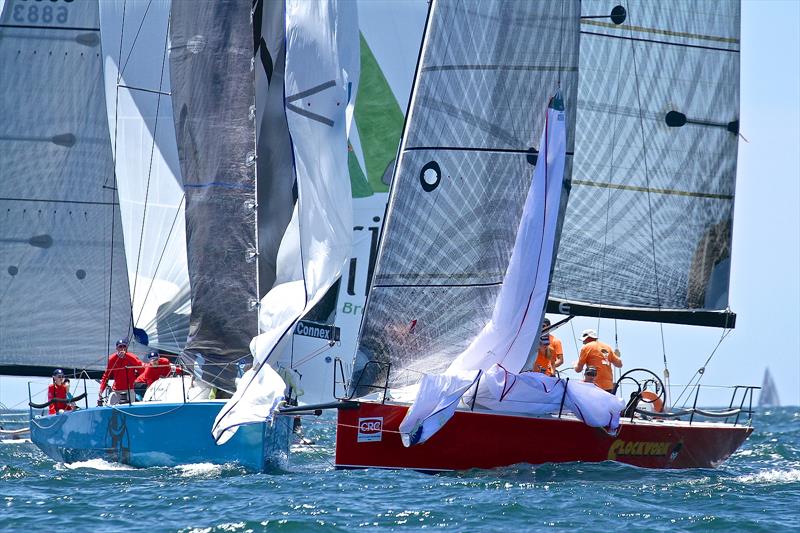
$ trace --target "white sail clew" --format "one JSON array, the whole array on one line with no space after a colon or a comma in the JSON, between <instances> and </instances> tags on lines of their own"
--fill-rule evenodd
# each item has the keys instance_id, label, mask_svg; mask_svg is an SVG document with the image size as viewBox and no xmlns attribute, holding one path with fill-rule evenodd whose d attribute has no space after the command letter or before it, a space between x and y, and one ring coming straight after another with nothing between
<instances>
[{"instance_id":1,"label":"white sail clew","mask_svg":"<svg viewBox=\"0 0 800 533\"><path fill-rule=\"evenodd\" d=\"M242 378L233 397L222 410L215 421L212 433L218 444L226 442L240 425L264 421L269 418L284 395L284 382L270 365L284 357L291 344L291 332L297 320L317 303L340 275L344 263L350 254L352 234L351 190L347 162L347 121L351 118L359 71L359 44L355 2L288 0L286 4L286 56L285 95L287 119L292 142L298 197L293 216L279 248L275 286L261 299L259 322L262 333L250 343L255 365Z\"/></svg>"},{"instance_id":2,"label":"white sail clew","mask_svg":"<svg viewBox=\"0 0 800 533\"><path fill-rule=\"evenodd\" d=\"M549 279L556 248L556 239L566 154L566 117L559 93L551 100L539 145L540 149L539 158L525 203L510 262L490 320L467 348L451 364L444 375L424 375L416 399L399 428L406 446L424 442L439 430L453 414L461 397L478 378L481 373L498 364L513 372L521 371L538 336L547 296Z\"/></svg>"}]
</instances>

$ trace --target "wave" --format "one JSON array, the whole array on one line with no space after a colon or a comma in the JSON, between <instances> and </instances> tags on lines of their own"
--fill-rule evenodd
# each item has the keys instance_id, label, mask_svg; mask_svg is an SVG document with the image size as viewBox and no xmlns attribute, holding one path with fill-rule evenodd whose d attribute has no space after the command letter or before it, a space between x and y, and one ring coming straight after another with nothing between
<instances>
[{"instance_id":1,"label":"wave","mask_svg":"<svg viewBox=\"0 0 800 533\"><path fill-rule=\"evenodd\" d=\"M755 473L739 476L733 479L737 482L747 484L778 484L800 482L800 469L793 468L788 470L782 470L776 469L760 471Z\"/></svg>"},{"instance_id":2,"label":"wave","mask_svg":"<svg viewBox=\"0 0 800 533\"><path fill-rule=\"evenodd\" d=\"M220 475L227 465L222 465L210 463L195 463L193 464L179 465L174 468L179 471L182 477L216 477Z\"/></svg>"},{"instance_id":3,"label":"wave","mask_svg":"<svg viewBox=\"0 0 800 533\"><path fill-rule=\"evenodd\" d=\"M0 439L0 444L22 444L31 443L31 440L28 438L15 438L13 439Z\"/></svg>"},{"instance_id":4,"label":"wave","mask_svg":"<svg viewBox=\"0 0 800 533\"><path fill-rule=\"evenodd\" d=\"M61 463L56 466L57 469L60 466L69 470L74 470L84 468L104 471L135 470L135 467L114 462L110 462L103 459L91 459L91 460L72 462L74 463Z\"/></svg>"}]
</instances>

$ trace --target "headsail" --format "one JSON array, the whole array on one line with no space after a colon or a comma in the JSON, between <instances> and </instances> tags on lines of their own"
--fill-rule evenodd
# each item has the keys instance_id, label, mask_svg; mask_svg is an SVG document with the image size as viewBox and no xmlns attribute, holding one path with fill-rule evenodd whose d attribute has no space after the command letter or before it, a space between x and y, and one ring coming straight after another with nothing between
<instances>
[{"instance_id":1,"label":"headsail","mask_svg":"<svg viewBox=\"0 0 800 533\"><path fill-rule=\"evenodd\" d=\"M115 156L115 167L125 241L133 311L132 326L146 333L149 347L176 353L183 349L188 333L190 307L186 249L184 201L173 119L167 37L171 1L159 0L146 3L101 2L100 19L109 128Z\"/></svg>"},{"instance_id":2,"label":"headsail","mask_svg":"<svg viewBox=\"0 0 800 533\"><path fill-rule=\"evenodd\" d=\"M441 373L462 353L490 320L507 269L536 158L534 142L544 127L543 109L560 81L566 107L575 109L578 57L578 2L492 2L464 3L444 1L433 2L407 121L372 288L367 305L352 379L353 393L360 397L386 384L394 388L417 383L422 375ZM573 124L567 128L567 153L572 153Z\"/></svg>"},{"instance_id":3,"label":"headsail","mask_svg":"<svg viewBox=\"0 0 800 533\"><path fill-rule=\"evenodd\" d=\"M451 364L443 375L425 375L422 379L419 392L399 428L406 445L423 442L441 428L454 412L461 397L479 378L482 372L500 369L514 373L522 371L539 334L557 242L557 231L562 210L561 198L565 175L567 115L560 94L556 94L550 102L542 134L538 144L540 152L516 234L513 250L490 320L465 350Z\"/></svg>"},{"instance_id":4,"label":"headsail","mask_svg":"<svg viewBox=\"0 0 800 533\"><path fill-rule=\"evenodd\" d=\"M50 375L54 367L102 369L117 337L124 335L130 318L131 307L119 206L117 196L104 97L98 2L91 0L49 6L51 17L39 17L40 3L6 0L0 20L0 107L4 114L0 126L0 246L0 363L3 373Z\"/></svg>"},{"instance_id":5,"label":"headsail","mask_svg":"<svg viewBox=\"0 0 800 533\"><path fill-rule=\"evenodd\" d=\"M189 336L185 350L185 358L203 365L203 380L227 390L234 389L235 367L223 366L244 357L249 359L249 343L257 333L256 207L255 166L254 75L252 70L253 40L250 3L238 1L223 2L173 2L170 29L170 71L176 134L185 192L186 232L192 307Z\"/></svg>"},{"instance_id":6,"label":"headsail","mask_svg":"<svg viewBox=\"0 0 800 533\"><path fill-rule=\"evenodd\" d=\"M283 393L280 381L270 366L284 358L291 342L291 332L296 321L319 301L338 278L345 260L349 256L352 232L351 193L347 162L347 133L358 77L358 30L355 3L331 1L309 2L294 0L285 3L285 43L284 98L297 198L291 220L283 236L277 255L275 284L261 301L260 324L263 333L254 339L250 347L255 357L254 367L243 376L234 396L221 411L214 424L213 433L219 443L225 442L240 425L262 420L271 415L276 399ZM276 4L265 4L263 9L274 8Z\"/></svg>"},{"instance_id":7,"label":"headsail","mask_svg":"<svg viewBox=\"0 0 800 533\"><path fill-rule=\"evenodd\" d=\"M551 291L550 312L733 327L735 316L727 312L731 241L739 123L739 2L725 0L657 2L630 0L623 3L628 17L619 25L604 19L584 19L581 24L580 71L573 180ZM619 0L584 0L581 5L582 15L593 16L610 13Z\"/></svg>"}]
</instances>

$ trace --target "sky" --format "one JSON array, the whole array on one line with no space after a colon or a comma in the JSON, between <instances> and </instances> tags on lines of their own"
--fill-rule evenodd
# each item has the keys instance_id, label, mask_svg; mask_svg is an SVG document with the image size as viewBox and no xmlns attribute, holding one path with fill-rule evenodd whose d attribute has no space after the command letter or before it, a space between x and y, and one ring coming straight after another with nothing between
<instances>
[{"instance_id":1,"label":"sky","mask_svg":"<svg viewBox=\"0 0 800 533\"><path fill-rule=\"evenodd\" d=\"M661 373L665 350L673 385L685 384L716 348L702 380L703 385L760 385L766 367L770 368L783 404L800 405L800 182L800 0L745 0L742 4L741 46L741 134L748 140L740 139L733 242L730 305L737 314L737 326L717 348L722 331L714 328L663 325L663 346L660 325L652 324L579 318L556 333L564 341L565 359L568 364L576 359L578 343L575 339L584 328L597 328L602 340L615 345L615 332L626 368L645 367ZM27 403L27 378L0 378L0 404L21 407ZM703 405L727 405L731 390L713 388L700 394ZM38 380L33 390L42 392L48 380ZM673 397L681 390L673 389Z\"/></svg>"}]
</instances>

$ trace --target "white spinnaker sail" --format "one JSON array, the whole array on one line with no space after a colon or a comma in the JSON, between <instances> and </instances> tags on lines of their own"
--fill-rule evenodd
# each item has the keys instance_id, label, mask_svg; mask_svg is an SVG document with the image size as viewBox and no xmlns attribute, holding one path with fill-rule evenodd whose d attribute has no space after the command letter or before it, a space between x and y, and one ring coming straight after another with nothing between
<instances>
[{"instance_id":1,"label":"white spinnaker sail","mask_svg":"<svg viewBox=\"0 0 800 533\"><path fill-rule=\"evenodd\" d=\"M146 332L152 347L177 352L183 348L188 332L190 301L186 251L184 200L173 118L167 40L171 0L155 0L151 2L100 2L101 39L104 58L105 89L111 142L115 152L115 169L125 241L132 302L133 326Z\"/></svg>"},{"instance_id":2,"label":"white spinnaker sail","mask_svg":"<svg viewBox=\"0 0 800 533\"><path fill-rule=\"evenodd\" d=\"M540 153L519 225L511 258L490 320L467 348L451 364L444 375L423 375L417 398L398 429L410 439L403 439L406 445L421 443L437 432L453 414L461 397L477 379L480 373L498 364L515 373L521 371L539 332L547 296L550 273L556 250L556 240L566 155L566 116L561 99L559 94L552 100L538 146Z\"/></svg>"},{"instance_id":3,"label":"white spinnaker sail","mask_svg":"<svg viewBox=\"0 0 800 533\"><path fill-rule=\"evenodd\" d=\"M344 1L307 2L296 0L286 2L286 63L285 82L286 110L294 157L298 199L292 218L279 250L275 285L261 300L259 324L263 332L250 343L255 365L242 378L233 397L215 420L212 432L218 443L223 444L233 435L239 425L262 421L271 416L276 400L283 395L283 383L269 364L281 359L290 345L292 327L301 316L315 305L340 275L345 259L349 256L352 234L351 192L347 164L347 118L352 116L352 107L359 73L358 52L358 29L355 3Z\"/></svg>"}]
</instances>

